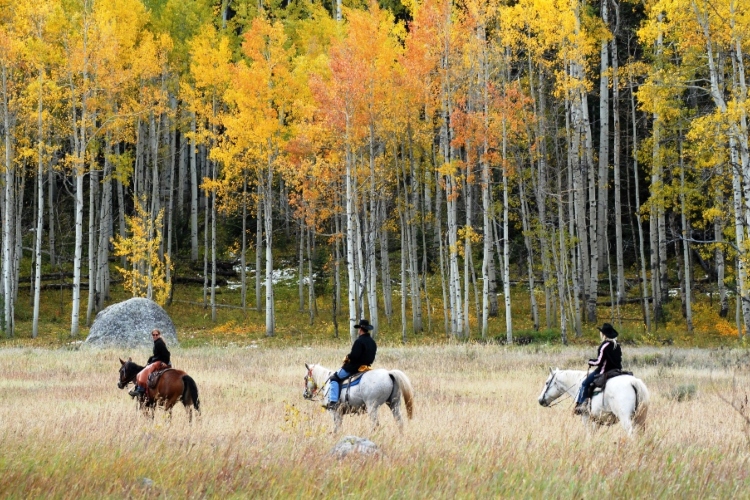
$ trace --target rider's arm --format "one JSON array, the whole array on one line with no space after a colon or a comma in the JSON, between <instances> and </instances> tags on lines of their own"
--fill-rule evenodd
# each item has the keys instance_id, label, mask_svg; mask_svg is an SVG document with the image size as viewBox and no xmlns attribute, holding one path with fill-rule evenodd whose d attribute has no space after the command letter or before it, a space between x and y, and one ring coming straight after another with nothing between
<instances>
[{"instance_id":1,"label":"rider's arm","mask_svg":"<svg viewBox=\"0 0 750 500\"><path fill-rule=\"evenodd\" d=\"M605 342L600 345L598 352L598 357L595 359L590 359L587 363L591 366L601 366L604 360L605 356L605 351L607 347L611 345L610 342Z\"/></svg>"}]
</instances>

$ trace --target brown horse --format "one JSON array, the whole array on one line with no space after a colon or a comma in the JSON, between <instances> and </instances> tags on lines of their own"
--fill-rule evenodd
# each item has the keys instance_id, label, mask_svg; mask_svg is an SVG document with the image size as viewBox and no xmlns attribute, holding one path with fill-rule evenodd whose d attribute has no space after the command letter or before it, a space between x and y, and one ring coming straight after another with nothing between
<instances>
[{"instance_id":1,"label":"brown horse","mask_svg":"<svg viewBox=\"0 0 750 500\"><path fill-rule=\"evenodd\" d=\"M164 407L171 417L171 410L178 400L182 402L188 414L189 421L192 422L192 406L200 415L200 402L198 396L198 390L194 380L184 371L173 369L168 369L159 378L154 388L149 388L148 395L139 395L139 406L146 410L151 409L153 417L153 411L157 405ZM134 381L137 375L144 367L138 365L129 358L126 362L120 359L121 365L119 376L118 388L123 389L130 383Z\"/></svg>"}]
</instances>

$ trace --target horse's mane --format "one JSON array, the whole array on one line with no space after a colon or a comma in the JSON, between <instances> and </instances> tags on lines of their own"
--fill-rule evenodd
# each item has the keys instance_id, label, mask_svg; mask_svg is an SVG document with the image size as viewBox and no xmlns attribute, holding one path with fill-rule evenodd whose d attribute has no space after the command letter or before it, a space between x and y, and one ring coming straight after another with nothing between
<instances>
[{"instance_id":1,"label":"horse's mane","mask_svg":"<svg viewBox=\"0 0 750 500\"><path fill-rule=\"evenodd\" d=\"M310 365L312 369L312 373L313 377L317 380L323 379L327 379L333 372L333 370L327 368L321 365L316 363L317 364Z\"/></svg>"},{"instance_id":2,"label":"horse's mane","mask_svg":"<svg viewBox=\"0 0 750 500\"><path fill-rule=\"evenodd\" d=\"M134 362L129 358L127 362L125 363L126 369L129 373L132 369L136 373L140 372L145 367L138 365L138 364Z\"/></svg>"}]
</instances>

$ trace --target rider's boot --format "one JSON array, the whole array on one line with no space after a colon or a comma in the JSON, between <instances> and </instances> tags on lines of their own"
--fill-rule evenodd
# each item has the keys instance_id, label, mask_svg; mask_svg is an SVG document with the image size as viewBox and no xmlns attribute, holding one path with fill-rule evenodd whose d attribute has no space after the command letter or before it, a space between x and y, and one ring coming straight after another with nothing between
<instances>
[{"instance_id":1,"label":"rider's boot","mask_svg":"<svg viewBox=\"0 0 750 500\"><path fill-rule=\"evenodd\" d=\"M145 388L142 387L138 385L135 385L134 389L129 392L130 397L137 397L141 396L145 394Z\"/></svg>"}]
</instances>

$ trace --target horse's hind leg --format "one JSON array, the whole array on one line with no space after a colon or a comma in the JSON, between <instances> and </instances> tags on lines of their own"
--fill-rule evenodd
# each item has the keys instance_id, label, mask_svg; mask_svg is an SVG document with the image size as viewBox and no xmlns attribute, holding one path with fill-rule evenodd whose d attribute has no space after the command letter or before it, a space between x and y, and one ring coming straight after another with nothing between
<instances>
[{"instance_id":1,"label":"horse's hind leg","mask_svg":"<svg viewBox=\"0 0 750 500\"><path fill-rule=\"evenodd\" d=\"M179 398L179 396L172 396L172 397L165 401L165 411L167 412L169 420L171 421L173 408Z\"/></svg>"},{"instance_id":2,"label":"horse's hind leg","mask_svg":"<svg viewBox=\"0 0 750 500\"><path fill-rule=\"evenodd\" d=\"M387 403L390 408L393 415L399 427L399 431L403 431L403 421L402 416L400 410L400 401L393 402L389 402Z\"/></svg>"},{"instance_id":3,"label":"horse's hind leg","mask_svg":"<svg viewBox=\"0 0 750 500\"><path fill-rule=\"evenodd\" d=\"M378 417L378 410L380 405L377 403L367 406L369 416L371 420L373 432L377 428L379 424Z\"/></svg>"}]
</instances>

